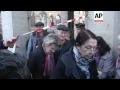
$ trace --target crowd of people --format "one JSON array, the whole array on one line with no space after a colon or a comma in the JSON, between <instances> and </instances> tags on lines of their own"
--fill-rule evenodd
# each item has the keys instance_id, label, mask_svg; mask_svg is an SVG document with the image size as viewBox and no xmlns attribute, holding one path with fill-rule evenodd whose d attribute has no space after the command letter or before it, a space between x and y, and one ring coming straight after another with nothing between
<instances>
[{"instance_id":1,"label":"crowd of people","mask_svg":"<svg viewBox=\"0 0 120 90\"><path fill-rule=\"evenodd\" d=\"M26 61L25 63L26 67L23 66L23 69L19 70L20 68L9 71L8 67L7 69L2 69L3 64L0 63L0 78L2 79L119 79L120 77L120 54L119 56L116 62L115 60L114 62L110 47L107 43L102 36L96 36L92 31L85 28L85 24L81 23L77 23L79 24L76 24L76 28L74 34L74 41L72 41L70 37L71 37L70 29L66 25L62 25L62 24L57 26L55 32L54 31L50 32L47 32L50 30L42 30L38 32L34 32L31 34L29 39L26 45L27 55ZM9 47L13 47L15 42L18 40L19 36L18 36L11 41L6 41L2 40L0 43L0 49L6 49ZM20 74L18 78L15 73L13 74L8 74L7 71L10 73L15 71L18 70L23 73L27 75L27 78L23 78ZM43 22L39 22L35 24L36 28L43 28L44 26ZM3 72L6 72L6 74L2 75ZM118 47L119 51L120 49L120 44Z\"/></svg>"}]
</instances>

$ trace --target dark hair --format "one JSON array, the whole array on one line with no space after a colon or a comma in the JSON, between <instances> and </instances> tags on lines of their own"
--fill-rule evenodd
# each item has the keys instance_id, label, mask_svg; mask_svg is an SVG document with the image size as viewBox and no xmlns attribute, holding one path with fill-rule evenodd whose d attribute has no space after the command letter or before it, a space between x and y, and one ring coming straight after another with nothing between
<instances>
[{"instance_id":1,"label":"dark hair","mask_svg":"<svg viewBox=\"0 0 120 90\"><path fill-rule=\"evenodd\" d=\"M88 39L92 38L97 40L97 38L95 34L89 30L85 29L79 32L77 37L75 41L75 45L79 45L80 46L84 44Z\"/></svg>"},{"instance_id":2,"label":"dark hair","mask_svg":"<svg viewBox=\"0 0 120 90\"><path fill-rule=\"evenodd\" d=\"M79 23L75 24L76 28L85 28L85 24L83 23Z\"/></svg>"},{"instance_id":3,"label":"dark hair","mask_svg":"<svg viewBox=\"0 0 120 90\"><path fill-rule=\"evenodd\" d=\"M101 36L97 36L97 43L99 55L102 56L107 52L111 50L110 46L109 46Z\"/></svg>"},{"instance_id":4,"label":"dark hair","mask_svg":"<svg viewBox=\"0 0 120 90\"><path fill-rule=\"evenodd\" d=\"M44 28L44 24L42 22L39 22L35 23L35 26L39 27L43 26Z\"/></svg>"}]
</instances>

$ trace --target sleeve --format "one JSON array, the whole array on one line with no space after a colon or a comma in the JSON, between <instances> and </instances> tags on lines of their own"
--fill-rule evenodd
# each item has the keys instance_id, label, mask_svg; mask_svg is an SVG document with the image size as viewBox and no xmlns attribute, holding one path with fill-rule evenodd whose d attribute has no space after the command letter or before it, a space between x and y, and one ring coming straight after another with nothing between
<instances>
[{"instance_id":1,"label":"sleeve","mask_svg":"<svg viewBox=\"0 0 120 90\"><path fill-rule=\"evenodd\" d=\"M35 50L33 54L32 52L32 54L28 60L27 63L27 65L29 69L32 76L34 77L34 75L36 71L37 64L38 58L37 59L38 55L36 51Z\"/></svg>"},{"instance_id":2,"label":"sleeve","mask_svg":"<svg viewBox=\"0 0 120 90\"><path fill-rule=\"evenodd\" d=\"M90 64L90 71L92 78L90 79L100 79L98 78L98 74L96 62L95 60L91 62L93 64Z\"/></svg>"},{"instance_id":3,"label":"sleeve","mask_svg":"<svg viewBox=\"0 0 120 90\"><path fill-rule=\"evenodd\" d=\"M73 45L71 41L70 42L69 47L70 49Z\"/></svg>"},{"instance_id":4,"label":"sleeve","mask_svg":"<svg viewBox=\"0 0 120 90\"><path fill-rule=\"evenodd\" d=\"M33 40L31 35L30 38L28 42L27 53L27 58L29 58L30 54L31 53L33 49L32 50L33 44Z\"/></svg>"},{"instance_id":5,"label":"sleeve","mask_svg":"<svg viewBox=\"0 0 120 90\"><path fill-rule=\"evenodd\" d=\"M65 65L63 64L61 60L59 60L56 66L54 75L53 79L66 79L65 76Z\"/></svg>"},{"instance_id":6,"label":"sleeve","mask_svg":"<svg viewBox=\"0 0 120 90\"><path fill-rule=\"evenodd\" d=\"M6 49L9 48L3 45L3 41L4 40L0 41L0 49Z\"/></svg>"},{"instance_id":7,"label":"sleeve","mask_svg":"<svg viewBox=\"0 0 120 90\"><path fill-rule=\"evenodd\" d=\"M115 63L111 54L109 54L107 58L104 62L103 70L102 71L101 75L99 75L99 78L102 79L106 78L107 76L113 76L114 74L115 67ZM111 74L112 75L110 75L110 74Z\"/></svg>"}]
</instances>

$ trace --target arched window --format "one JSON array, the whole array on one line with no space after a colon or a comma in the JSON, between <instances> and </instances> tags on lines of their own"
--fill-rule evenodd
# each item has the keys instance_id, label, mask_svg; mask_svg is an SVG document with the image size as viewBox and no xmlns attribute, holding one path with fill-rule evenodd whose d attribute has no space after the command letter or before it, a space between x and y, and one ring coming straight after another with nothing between
<instances>
[{"instance_id":1,"label":"arched window","mask_svg":"<svg viewBox=\"0 0 120 90\"><path fill-rule=\"evenodd\" d=\"M34 11L29 11L29 13L30 25L33 26L35 25L35 15Z\"/></svg>"},{"instance_id":2,"label":"arched window","mask_svg":"<svg viewBox=\"0 0 120 90\"><path fill-rule=\"evenodd\" d=\"M56 17L56 24L62 23L61 22L61 17L62 16L58 15Z\"/></svg>"},{"instance_id":3,"label":"arched window","mask_svg":"<svg viewBox=\"0 0 120 90\"><path fill-rule=\"evenodd\" d=\"M50 24L52 27L55 23L54 22L54 18L52 14L50 17Z\"/></svg>"},{"instance_id":4,"label":"arched window","mask_svg":"<svg viewBox=\"0 0 120 90\"><path fill-rule=\"evenodd\" d=\"M44 23L45 27L47 24L47 14L44 12L40 12L39 16L40 18L39 17L40 21L40 22Z\"/></svg>"}]
</instances>

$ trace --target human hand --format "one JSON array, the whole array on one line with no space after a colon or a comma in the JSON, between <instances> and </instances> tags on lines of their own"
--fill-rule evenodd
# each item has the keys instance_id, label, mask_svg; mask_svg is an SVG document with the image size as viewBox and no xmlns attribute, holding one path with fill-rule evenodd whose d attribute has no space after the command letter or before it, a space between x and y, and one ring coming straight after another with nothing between
<instances>
[{"instance_id":1,"label":"human hand","mask_svg":"<svg viewBox=\"0 0 120 90\"><path fill-rule=\"evenodd\" d=\"M19 35L16 35L18 36L14 38L10 41L11 40L5 40L3 41L3 45L10 48L13 48L14 44L15 44L19 37ZM20 46L18 45L15 46L18 48L20 48Z\"/></svg>"}]
</instances>

